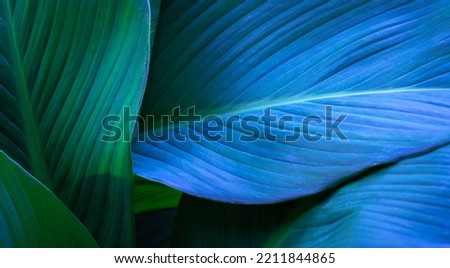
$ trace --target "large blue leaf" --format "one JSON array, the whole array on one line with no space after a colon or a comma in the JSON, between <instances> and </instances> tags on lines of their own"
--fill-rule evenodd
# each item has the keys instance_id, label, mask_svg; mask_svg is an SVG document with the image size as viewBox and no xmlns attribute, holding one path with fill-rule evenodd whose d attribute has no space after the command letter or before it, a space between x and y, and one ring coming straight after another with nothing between
<instances>
[{"instance_id":1,"label":"large blue leaf","mask_svg":"<svg viewBox=\"0 0 450 268\"><path fill-rule=\"evenodd\" d=\"M215 114L224 121L240 116L239 123L223 123L226 132L234 134L235 139L214 141L199 124L190 123L175 127L163 127L143 142L135 142L133 148L133 162L137 174L166 184L191 194L216 200L245 203L267 203L290 199L322 191L377 165L394 162L432 149L450 142L450 73L449 55L450 49L450 7L448 2L423 3L373 1L340 1L299 3L295 1L272 2L254 1L237 2L221 1L200 1L194 4L177 1L168 3L163 0L152 62L152 70L141 114L157 116L156 125L160 116L173 114L173 108L179 106L182 113L195 106L197 114L204 116ZM292 116L293 121L285 124L266 124L260 119L268 106L275 116ZM309 132L304 128L296 129L310 114L316 121L309 125ZM294 133L300 136L296 141L286 142L283 138ZM330 124L341 115L347 116L339 126ZM160 142L156 136L162 133L168 134L168 141ZM191 134L185 142L177 140L178 134ZM244 142L235 137L244 134L250 142ZM255 135L272 131L275 137ZM245 124L253 126L254 132L250 134ZM194 134L200 135L199 141L193 140ZM324 134L316 141L314 134ZM331 129L343 131L332 133Z\"/></svg>"},{"instance_id":2,"label":"large blue leaf","mask_svg":"<svg viewBox=\"0 0 450 268\"><path fill-rule=\"evenodd\" d=\"M311 209L296 216L293 221L272 237L272 246L295 247L450 247L450 145L421 156L401 161L395 164L342 187L320 204Z\"/></svg>"}]
</instances>

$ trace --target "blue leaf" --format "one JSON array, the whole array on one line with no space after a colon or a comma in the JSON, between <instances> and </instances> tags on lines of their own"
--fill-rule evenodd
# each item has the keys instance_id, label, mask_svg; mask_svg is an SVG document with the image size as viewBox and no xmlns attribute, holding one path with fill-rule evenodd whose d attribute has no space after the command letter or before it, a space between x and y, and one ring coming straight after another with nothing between
<instances>
[{"instance_id":1,"label":"blue leaf","mask_svg":"<svg viewBox=\"0 0 450 268\"><path fill-rule=\"evenodd\" d=\"M340 188L322 203L308 211L297 216L288 228L284 228L278 233L272 237L272 246L291 247L450 247L450 206L448 201L450 197L450 145L421 156L402 161Z\"/></svg>"},{"instance_id":2,"label":"blue leaf","mask_svg":"<svg viewBox=\"0 0 450 268\"><path fill-rule=\"evenodd\" d=\"M299 3L295 1L269 2L256 1L226 2L199 1L194 4L177 1L162 6L147 93L143 100L142 116L156 116L155 124L141 127L140 139L133 144L133 161L136 174L168 185L193 195L221 201L244 203L271 203L317 193L344 181L374 166L398 161L443 145L450 141L450 63L450 3L440 2L429 4L403 2L387 3L383 1L317 2ZM175 115L177 106L181 115L174 119L190 121L177 126L160 126L164 115ZM214 120L223 139L217 139L205 125ZM268 108L279 121L263 123ZM195 124L192 107L205 120ZM158 139L161 134L167 134L167 139ZM184 142L182 135L189 136ZM290 141L285 139L297 135Z\"/></svg>"}]
</instances>

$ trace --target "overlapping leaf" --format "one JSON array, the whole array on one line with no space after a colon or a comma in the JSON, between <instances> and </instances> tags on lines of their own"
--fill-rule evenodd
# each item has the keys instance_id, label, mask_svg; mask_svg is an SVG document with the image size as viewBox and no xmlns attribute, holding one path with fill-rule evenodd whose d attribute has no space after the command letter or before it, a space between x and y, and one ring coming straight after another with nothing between
<instances>
[{"instance_id":1,"label":"overlapping leaf","mask_svg":"<svg viewBox=\"0 0 450 268\"><path fill-rule=\"evenodd\" d=\"M155 124L146 127L158 129L143 142L133 144L133 162L137 174L166 184L191 194L220 201L246 203L271 203L316 193L342 182L374 166L397 161L443 145L450 141L450 98L449 81L450 7L448 2L421 3L415 2L355 1L267 2L263 1L225 2L198 1L194 4L180 1L162 3L152 63L154 70L149 79L148 90L143 101L142 114L156 116ZM222 119L223 133L234 134L234 138L212 141L202 124L186 124L179 127L159 127L164 115L171 115L178 105L182 114L195 105L196 114L203 116L215 114ZM268 107L278 119L284 116L293 117L292 122L266 124L260 120ZM307 117L313 115L316 121L308 125L309 129L301 128ZM286 137L293 134L299 136L295 141L285 142ZM339 126L332 124L341 115L346 117ZM157 134L168 134L168 140L158 141ZM309 138L316 133L324 136L313 142ZM239 135L248 137L253 142L244 142L238 139ZM275 137L258 135L270 130ZM181 135L189 136L185 142L178 139ZM251 125L253 132L249 133L244 124ZM238 116L240 120L236 123L229 120ZM196 135L201 137L198 142L193 139ZM343 135L337 135L338 126ZM183 119L192 119L192 114Z\"/></svg>"},{"instance_id":2,"label":"overlapping leaf","mask_svg":"<svg viewBox=\"0 0 450 268\"><path fill-rule=\"evenodd\" d=\"M0 120L0 148L4 151L34 176L57 194L89 229L101 246L129 246L133 244L132 173L129 142L106 143L101 141L103 118L109 114L120 115L124 106L129 106L132 113L137 112L147 74L150 46L149 42L150 28L149 2L144 0L120 1L39 1L1 0L0 5Z\"/></svg>"},{"instance_id":3,"label":"overlapping leaf","mask_svg":"<svg viewBox=\"0 0 450 268\"><path fill-rule=\"evenodd\" d=\"M339 189L317 206L295 216L293 220L272 237L271 246L294 247L450 247L450 207L449 203L450 195L450 145L424 155L415 158L404 160L349 184Z\"/></svg>"},{"instance_id":4,"label":"overlapping leaf","mask_svg":"<svg viewBox=\"0 0 450 268\"><path fill-rule=\"evenodd\" d=\"M187 196L183 197L180 203L174 231L173 246L190 247L405 247L448 247L450 243L450 207L448 203L450 196L450 146L446 145L429 153L382 167L377 167L341 185L321 193L292 201L271 205L241 205L221 203Z\"/></svg>"},{"instance_id":5,"label":"overlapping leaf","mask_svg":"<svg viewBox=\"0 0 450 268\"><path fill-rule=\"evenodd\" d=\"M62 202L49 190L41 183L34 178L21 167L1 151L0 153L0 247L96 247L97 244L88 231Z\"/></svg>"}]
</instances>

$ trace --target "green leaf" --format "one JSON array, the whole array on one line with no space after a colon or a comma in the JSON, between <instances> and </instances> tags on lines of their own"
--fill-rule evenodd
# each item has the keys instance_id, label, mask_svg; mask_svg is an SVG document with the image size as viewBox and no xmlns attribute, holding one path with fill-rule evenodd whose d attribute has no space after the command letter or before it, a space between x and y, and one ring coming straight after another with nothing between
<instances>
[{"instance_id":1,"label":"green leaf","mask_svg":"<svg viewBox=\"0 0 450 268\"><path fill-rule=\"evenodd\" d=\"M277 202L318 193L346 181L372 167L395 162L443 145L450 141L450 63L450 2L440 1L431 3L390 1L270 1L163 1L151 64L155 67L150 76L141 112L143 116L152 116L156 119L141 129L140 139L133 144L133 163L136 174L165 184L195 196L226 202L260 204ZM171 116L182 121L181 126L165 124L164 116ZM346 118L337 127L333 123L342 116Z\"/></svg>"},{"instance_id":2,"label":"green leaf","mask_svg":"<svg viewBox=\"0 0 450 268\"><path fill-rule=\"evenodd\" d=\"M170 240L174 218L175 218L176 210L182 194L181 192L169 187L158 183L149 181L138 176L135 176L134 187L134 207L136 231L136 247L168 247Z\"/></svg>"},{"instance_id":3,"label":"green leaf","mask_svg":"<svg viewBox=\"0 0 450 268\"><path fill-rule=\"evenodd\" d=\"M0 151L0 247L96 247L97 245L95 241L87 230L64 204L47 188L5 154L3 151Z\"/></svg>"},{"instance_id":4,"label":"green leaf","mask_svg":"<svg viewBox=\"0 0 450 268\"><path fill-rule=\"evenodd\" d=\"M293 247L450 247L450 146L448 145L425 154L414 158L401 161L362 177L335 190L325 199L316 206L309 209L302 208L293 215L292 219L276 232L271 239L270 246Z\"/></svg>"},{"instance_id":5,"label":"green leaf","mask_svg":"<svg viewBox=\"0 0 450 268\"><path fill-rule=\"evenodd\" d=\"M132 196L133 178L129 143L123 141L107 143L100 140L102 135L102 121L106 115L121 115L124 106L130 106L130 113L136 113L140 104L148 69L150 52L150 23L149 4L147 0L116 1L105 0L95 1L52 1L0 0L0 121L0 148L56 194L88 228L101 246L131 246L133 242L133 211Z\"/></svg>"},{"instance_id":6,"label":"green leaf","mask_svg":"<svg viewBox=\"0 0 450 268\"><path fill-rule=\"evenodd\" d=\"M151 45L155 44L154 43L154 40L156 35L157 25L159 17L160 7L161 1L159 0L150 0L151 14L151 37L150 35Z\"/></svg>"},{"instance_id":7,"label":"green leaf","mask_svg":"<svg viewBox=\"0 0 450 268\"><path fill-rule=\"evenodd\" d=\"M296 202L288 202L266 205L245 205L224 203L203 199L187 195L183 195L178 208L172 236L172 246L177 247L264 247L271 235L284 221L290 214Z\"/></svg>"},{"instance_id":8,"label":"green leaf","mask_svg":"<svg viewBox=\"0 0 450 268\"><path fill-rule=\"evenodd\" d=\"M145 212L150 211L169 208L173 208L177 207L182 194L180 191L176 190L164 185L146 180L135 175L134 190L134 213L137 214Z\"/></svg>"}]
</instances>

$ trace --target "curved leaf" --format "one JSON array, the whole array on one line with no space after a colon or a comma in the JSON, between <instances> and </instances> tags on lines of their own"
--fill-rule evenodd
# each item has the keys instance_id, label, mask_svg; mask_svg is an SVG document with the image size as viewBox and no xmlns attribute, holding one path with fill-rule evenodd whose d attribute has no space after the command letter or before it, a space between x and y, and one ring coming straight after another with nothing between
<instances>
[{"instance_id":1,"label":"curved leaf","mask_svg":"<svg viewBox=\"0 0 450 268\"><path fill-rule=\"evenodd\" d=\"M97 245L95 241L87 230L72 213L54 194L11 159L2 151L0 152L0 247L96 247Z\"/></svg>"},{"instance_id":2,"label":"curved leaf","mask_svg":"<svg viewBox=\"0 0 450 268\"><path fill-rule=\"evenodd\" d=\"M317 206L298 215L275 235L271 238L271 246L292 247L450 247L450 145L429 153L412 159L404 160L358 180L338 189L328 198Z\"/></svg>"},{"instance_id":3,"label":"curved leaf","mask_svg":"<svg viewBox=\"0 0 450 268\"><path fill-rule=\"evenodd\" d=\"M142 116L156 116L155 123L141 129L140 141L146 136L145 143L136 141L133 146L133 160L136 174L168 185L193 195L221 201L245 203L268 203L286 200L319 192L377 165L394 162L440 146L450 141L450 89L450 65L448 60L450 49L450 6L448 2L421 3L415 2L355 1L265 2L261 1L225 2L198 1L194 4L177 1L162 5L152 63L155 68L149 78L148 90L143 101ZM226 137L213 142L204 126L210 115L216 115L216 124ZM267 108L271 108L272 116L293 118L293 122L262 122ZM175 120L190 120L180 127L162 125L165 115L174 115ZM205 121L194 124L191 106ZM332 123L341 116L348 116L337 126ZM288 135L297 135L297 140L284 142ZM309 139L316 134L324 135L319 140ZM238 139L239 134L246 136L248 143ZM327 116L327 106L333 109L331 116ZM273 136L262 135L272 130ZM176 106L182 114L177 117ZM188 135L186 142L179 138ZM339 127L342 133L334 132Z\"/></svg>"},{"instance_id":4,"label":"curved leaf","mask_svg":"<svg viewBox=\"0 0 450 268\"><path fill-rule=\"evenodd\" d=\"M124 106L129 106L131 112L137 112L140 102L147 74L150 46L150 26L149 4L147 0L115 1L104 0L98 1L40 1L0 0L0 94L1 104L0 108L1 130L0 148L59 196L87 227L102 246L129 246L133 244L132 173L130 146L127 142L106 143L101 141L103 118L109 114L120 115Z\"/></svg>"}]
</instances>

